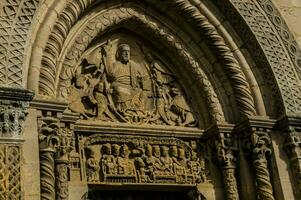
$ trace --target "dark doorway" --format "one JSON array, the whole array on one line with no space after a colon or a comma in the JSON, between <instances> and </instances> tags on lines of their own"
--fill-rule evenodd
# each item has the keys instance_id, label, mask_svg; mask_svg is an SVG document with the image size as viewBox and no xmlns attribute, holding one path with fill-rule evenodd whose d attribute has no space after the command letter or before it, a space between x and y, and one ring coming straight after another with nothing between
<instances>
[{"instance_id":1,"label":"dark doorway","mask_svg":"<svg viewBox=\"0 0 301 200\"><path fill-rule=\"evenodd\" d=\"M171 192L165 192L145 191L118 191L114 190L116 191L90 191L88 199L91 200L189 200L187 192L175 192L177 191Z\"/></svg>"}]
</instances>

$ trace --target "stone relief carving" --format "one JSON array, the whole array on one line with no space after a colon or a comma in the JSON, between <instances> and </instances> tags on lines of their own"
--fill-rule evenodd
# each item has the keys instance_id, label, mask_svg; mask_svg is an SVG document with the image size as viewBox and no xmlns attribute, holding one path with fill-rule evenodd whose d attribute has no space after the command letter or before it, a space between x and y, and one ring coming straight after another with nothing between
<instances>
[{"instance_id":1,"label":"stone relief carving","mask_svg":"<svg viewBox=\"0 0 301 200\"><path fill-rule=\"evenodd\" d=\"M209 181L208 177L209 175L206 161L202 152L198 152L195 140L190 141L190 146L183 141L176 139L171 139L155 137L150 138L134 136L115 136L96 134L88 137L80 137L80 142L84 153L82 156L85 163L85 172L87 181L91 184L110 183L133 183L142 184L146 183L163 184L193 184L207 182Z\"/></svg>"},{"instance_id":2,"label":"stone relief carving","mask_svg":"<svg viewBox=\"0 0 301 200\"><path fill-rule=\"evenodd\" d=\"M222 132L218 133L215 139L215 144L214 153L218 161L219 165L222 169L222 173L224 180L225 189L226 195L226 199L231 200L239 199L239 195L235 173L236 169L236 154L238 150L238 145L236 140L232 134L228 132Z\"/></svg>"},{"instance_id":3,"label":"stone relief carving","mask_svg":"<svg viewBox=\"0 0 301 200\"><path fill-rule=\"evenodd\" d=\"M107 41L107 44L98 47L84 58L76 70L73 78L67 87L62 88L64 96L68 98L70 103L69 109L74 112L80 113L83 119L90 119L103 121L124 122L139 124L162 124L176 126L185 126L194 127L198 125L198 121L195 114L191 110L185 94L179 84L177 79L156 56L144 47L137 46L132 50L130 44ZM131 54L136 55L137 62L131 59Z\"/></svg>"},{"instance_id":4,"label":"stone relief carving","mask_svg":"<svg viewBox=\"0 0 301 200\"><path fill-rule=\"evenodd\" d=\"M181 64L189 69L193 75L193 80L195 80L198 87L203 88L204 94L199 93L200 99L205 99L206 103L210 109L210 119L221 121L224 119L224 115L215 92L212 87L208 78L202 70L199 64L187 49L187 46L170 30L166 27L161 26L159 22L155 21L152 17L145 15L140 8L124 7L126 8L119 8L107 10L107 12L99 14L88 23L83 31L78 34L74 42L68 45L71 47L66 48L71 50L67 52L61 67L60 80L57 92L55 95L61 96L62 87L66 87L66 81L74 72L74 68L80 60L82 55L89 45L91 45L92 40L96 37L112 27L116 26L126 20L133 20L151 33L161 41L165 43L173 54L177 57ZM51 81L51 77L49 80L44 80L48 82ZM52 95L50 93L46 95Z\"/></svg>"},{"instance_id":5,"label":"stone relief carving","mask_svg":"<svg viewBox=\"0 0 301 200\"><path fill-rule=\"evenodd\" d=\"M5 100L0 102L0 131L0 136L3 137L20 137L22 133L23 129L23 124L25 120L27 113L28 102L14 101L9 100Z\"/></svg>"}]
</instances>

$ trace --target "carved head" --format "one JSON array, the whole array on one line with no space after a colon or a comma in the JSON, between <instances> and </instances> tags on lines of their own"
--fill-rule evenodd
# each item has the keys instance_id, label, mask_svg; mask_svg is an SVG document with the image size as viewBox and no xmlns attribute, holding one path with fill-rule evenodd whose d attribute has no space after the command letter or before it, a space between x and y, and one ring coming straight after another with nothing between
<instances>
[{"instance_id":1,"label":"carved head","mask_svg":"<svg viewBox=\"0 0 301 200\"><path fill-rule=\"evenodd\" d=\"M120 146L117 144L113 144L112 147L112 154L117 157L118 156L120 155Z\"/></svg>"},{"instance_id":2,"label":"carved head","mask_svg":"<svg viewBox=\"0 0 301 200\"><path fill-rule=\"evenodd\" d=\"M196 152L192 152L191 157L192 162L193 161L197 161L197 153Z\"/></svg>"},{"instance_id":3,"label":"carved head","mask_svg":"<svg viewBox=\"0 0 301 200\"><path fill-rule=\"evenodd\" d=\"M129 62L130 58L130 46L127 44L120 44L117 49L116 55L116 59L120 61L125 64Z\"/></svg>"},{"instance_id":4,"label":"carved head","mask_svg":"<svg viewBox=\"0 0 301 200\"><path fill-rule=\"evenodd\" d=\"M153 146L153 155L158 158L159 156L160 158L160 147L158 145L154 145L156 146Z\"/></svg>"},{"instance_id":5,"label":"carved head","mask_svg":"<svg viewBox=\"0 0 301 200\"><path fill-rule=\"evenodd\" d=\"M152 156L152 146L149 144L147 144L145 148L146 152L145 152L147 156Z\"/></svg>"},{"instance_id":6,"label":"carved head","mask_svg":"<svg viewBox=\"0 0 301 200\"><path fill-rule=\"evenodd\" d=\"M111 144L109 143L107 143L103 145L103 154L111 155L112 153Z\"/></svg>"},{"instance_id":7,"label":"carved head","mask_svg":"<svg viewBox=\"0 0 301 200\"><path fill-rule=\"evenodd\" d=\"M129 150L128 146L125 144L123 144L121 148L121 157L126 158L130 157L129 156L130 151Z\"/></svg>"},{"instance_id":8,"label":"carved head","mask_svg":"<svg viewBox=\"0 0 301 200\"><path fill-rule=\"evenodd\" d=\"M171 147L171 156L174 157L178 157L178 150L177 145L176 147L175 145Z\"/></svg>"},{"instance_id":9,"label":"carved head","mask_svg":"<svg viewBox=\"0 0 301 200\"><path fill-rule=\"evenodd\" d=\"M169 154L169 148L167 146L163 146L161 147L162 155L163 157L167 157Z\"/></svg>"},{"instance_id":10,"label":"carved head","mask_svg":"<svg viewBox=\"0 0 301 200\"><path fill-rule=\"evenodd\" d=\"M179 148L178 151L178 155L179 159L185 159L185 150L183 148Z\"/></svg>"}]
</instances>

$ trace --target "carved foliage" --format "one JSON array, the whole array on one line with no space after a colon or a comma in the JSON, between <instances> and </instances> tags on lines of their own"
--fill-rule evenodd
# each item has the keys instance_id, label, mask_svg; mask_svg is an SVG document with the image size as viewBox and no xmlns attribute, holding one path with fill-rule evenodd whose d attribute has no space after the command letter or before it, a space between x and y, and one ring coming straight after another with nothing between
<instances>
[{"instance_id":1,"label":"carved foliage","mask_svg":"<svg viewBox=\"0 0 301 200\"><path fill-rule=\"evenodd\" d=\"M194 184L208 181L208 173L205 158L198 153L196 147L196 141L191 141L191 145L189 146L181 140L156 137L151 137L119 136L100 135L96 134L86 138L81 139L85 153L83 158L86 163L86 170L87 181L92 184L107 183L134 183L141 184L145 183L164 184Z\"/></svg>"},{"instance_id":2,"label":"carved foliage","mask_svg":"<svg viewBox=\"0 0 301 200\"><path fill-rule=\"evenodd\" d=\"M21 178L20 171L20 154L21 156L20 147L18 146L4 144L0 144L0 199L21 199L21 183L20 176Z\"/></svg>"},{"instance_id":3,"label":"carved foliage","mask_svg":"<svg viewBox=\"0 0 301 200\"><path fill-rule=\"evenodd\" d=\"M64 127L61 123L59 117L45 116L47 117L41 117L39 122L40 122L39 138L40 144L40 162L41 184L41 195L42 199L47 199L51 200L55 198L55 196L59 199L68 199L68 184L69 162L69 155L70 151L74 148L74 142L73 131L68 127Z\"/></svg>"},{"instance_id":4,"label":"carved foliage","mask_svg":"<svg viewBox=\"0 0 301 200\"><path fill-rule=\"evenodd\" d=\"M3 137L16 137L21 136L23 129L23 124L25 120L27 113L28 102L9 100L2 100L0 103L0 136Z\"/></svg>"},{"instance_id":5,"label":"carved foliage","mask_svg":"<svg viewBox=\"0 0 301 200\"><path fill-rule=\"evenodd\" d=\"M254 127L249 130L250 132L246 131L246 137L244 141L245 148L247 152L252 158L253 162L253 166L255 171L257 185L257 189L258 197L262 199L274 200L273 192L273 188L271 184L270 174L268 166L268 159L272 152L270 145L271 144L270 131L269 129L261 128L256 128Z\"/></svg>"}]
</instances>

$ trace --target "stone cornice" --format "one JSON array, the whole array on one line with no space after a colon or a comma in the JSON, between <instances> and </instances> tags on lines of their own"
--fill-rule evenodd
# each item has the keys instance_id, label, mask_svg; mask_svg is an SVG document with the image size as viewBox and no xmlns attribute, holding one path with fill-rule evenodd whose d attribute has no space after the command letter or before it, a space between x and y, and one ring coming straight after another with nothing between
<instances>
[{"instance_id":1,"label":"stone cornice","mask_svg":"<svg viewBox=\"0 0 301 200\"><path fill-rule=\"evenodd\" d=\"M30 103L30 107L33 108L40 110L45 110L50 111L63 113L66 109L68 107L68 103L64 101L55 100L45 99L35 99Z\"/></svg>"},{"instance_id":2,"label":"stone cornice","mask_svg":"<svg viewBox=\"0 0 301 200\"><path fill-rule=\"evenodd\" d=\"M34 92L20 88L13 88L5 87L1 87L0 90L0 99L10 100L21 101L26 101L28 102L32 100L34 95Z\"/></svg>"},{"instance_id":3,"label":"stone cornice","mask_svg":"<svg viewBox=\"0 0 301 200\"><path fill-rule=\"evenodd\" d=\"M235 132L241 132L251 128L256 128L271 129L275 126L276 120L270 118L265 116L253 116L248 118L247 118L243 120L239 123L237 124L235 128Z\"/></svg>"}]
</instances>

